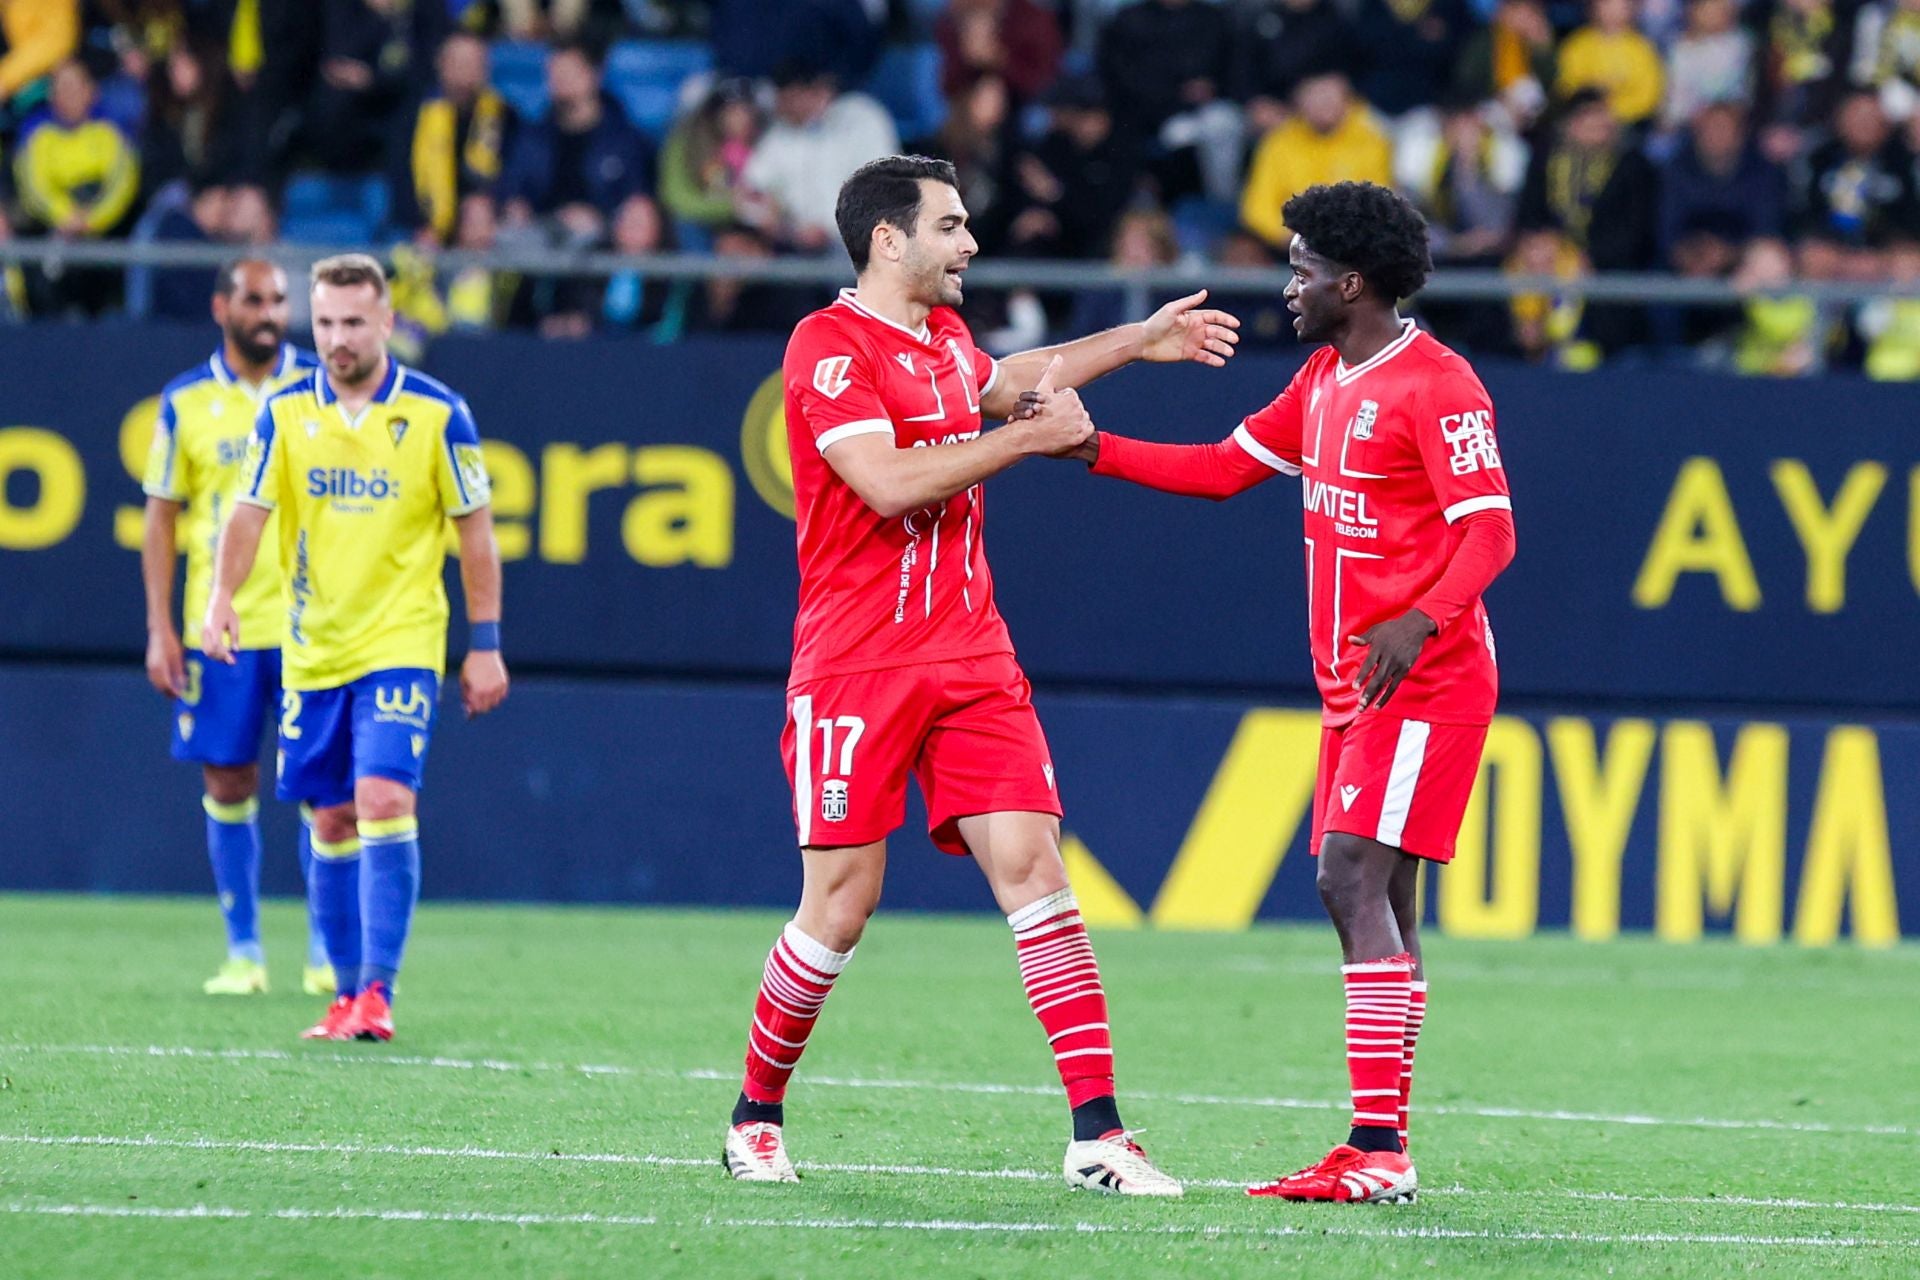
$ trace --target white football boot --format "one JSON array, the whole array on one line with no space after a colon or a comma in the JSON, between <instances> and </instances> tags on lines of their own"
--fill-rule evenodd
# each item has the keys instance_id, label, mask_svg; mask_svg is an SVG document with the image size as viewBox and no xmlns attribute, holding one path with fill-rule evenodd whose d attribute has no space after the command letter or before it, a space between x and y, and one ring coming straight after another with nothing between
<instances>
[{"instance_id":1,"label":"white football boot","mask_svg":"<svg viewBox=\"0 0 1920 1280\"><path fill-rule=\"evenodd\" d=\"M782 1126L766 1122L749 1122L730 1127L727 1132L723 1152L723 1162L731 1177L738 1181L795 1183L801 1179L785 1151Z\"/></svg>"},{"instance_id":2,"label":"white football boot","mask_svg":"<svg viewBox=\"0 0 1920 1280\"><path fill-rule=\"evenodd\" d=\"M1178 1198L1184 1194L1182 1185L1156 1168L1129 1132L1122 1130L1102 1139L1070 1142L1065 1155L1064 1172L1068 1187L1110 1194Z\"/></svg>"}]
</instances>

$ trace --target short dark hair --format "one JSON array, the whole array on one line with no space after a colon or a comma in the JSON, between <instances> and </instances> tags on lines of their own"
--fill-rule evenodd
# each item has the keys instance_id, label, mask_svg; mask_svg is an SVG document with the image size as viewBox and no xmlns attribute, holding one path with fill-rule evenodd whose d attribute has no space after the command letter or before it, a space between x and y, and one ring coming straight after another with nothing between
<instances>
[{"instance_id":1,"label":"short dark hair","mask_svg":"<svg viewBox=\"0 0 1920 1280\"><path fill-rule=\"evenodd\" d=\"M1425 219L1405 197L1388 188L1369 183L1349 181L1311 187L1288 200L1281 211L1285 226L1303 239L1310 252L1360 274L1367 286L1392 303L1411 296L1423 286L1432 269Z\"/></svg>"},{"instance_id":2,"label":"short dark hair","mask_svg":"<svg viewBox=\"0 0 1920 1280\"><path fill-rule=\"evenodd\" d=\"M896 155L870 161L854 172L843 184L837 196L835 218L841 237L857 271L864 271L869 263L873 230L882 223L891 224L911 237L919 216L922 180L932 180L958 188L957 172L949 161L918 155Z\"/></svg>"},{"instance_id":3,"label":"short dark hair","mask_svg":"<svg viewBox=\"0 0 1920 1280\"><path fill-rule=\"evenodd\" d=\"M266 258L256 255L231 258L221 264L214 286L215 296L231 298L239 289L239 275L244 267L256 264L278 268L277 264Z\"/></svg>"}]
</instances>

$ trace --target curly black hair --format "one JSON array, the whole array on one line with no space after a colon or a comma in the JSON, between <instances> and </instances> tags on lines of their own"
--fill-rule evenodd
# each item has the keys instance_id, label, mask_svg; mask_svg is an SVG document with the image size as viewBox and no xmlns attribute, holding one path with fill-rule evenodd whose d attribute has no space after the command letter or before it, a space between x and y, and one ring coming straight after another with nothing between
<instances>
[{"instance_id":1,"label":"curly black hair","mask_svg":"<svg viewBox=\"0 0 1920 1280\"><path fill-rule=\"evenodd\" d=\"M1422 287L1433 268L1425 220L1411 202L1393 190L1372 183L1349 181L1313 186L1289 199L1282 209L1285 227L1302 237L1312 253L1360 274L1367 286L1382 297L1395 302L1410 297Z\"/></svg>"}]
</instances>

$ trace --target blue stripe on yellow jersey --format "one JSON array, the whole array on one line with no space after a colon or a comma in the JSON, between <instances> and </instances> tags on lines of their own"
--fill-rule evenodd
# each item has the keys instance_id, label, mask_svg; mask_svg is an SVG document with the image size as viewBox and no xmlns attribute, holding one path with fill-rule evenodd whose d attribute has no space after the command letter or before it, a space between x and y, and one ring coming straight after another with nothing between
<instances>
[{"instance_id":1,"label":"blue stripe on yellow jersey","mask_svg":"<svg viewBox=\"0 0 1920 1280\"><path fill-rule=\"evenodd\" d=\"M448 604L442 580L447 517L469 514L490 502L490 486L474 421L464 400L437 381L389 359L389 371L372 400L356 419L347 417L322 369L269 396L256 419L240 500L279 513L277 545L286 628L283 650L283 685L301 691L341 687L373 671L391 668L444 670Z\"/></svg>"},{"instance_id":2,"label":"blue stripe on yellow jersey","mask_svg":"<svg viewBox=\"0 0 1920 1280\"><path fill-rule=\"evenodd\" d=\"M142 485L148 496L183 504L182 528L187 564L181 631L195 649L211 586L215 550L222 525L241 487L248 437L264 397L318 366L317 357L287 343L270 377L257 387L238 376L218 349L205 361L168 383L163 391ZM249 649L277 648L283 631L278 565L270 560L259 564L235 595L242 645Z\"/></svg>"}]
</instances>

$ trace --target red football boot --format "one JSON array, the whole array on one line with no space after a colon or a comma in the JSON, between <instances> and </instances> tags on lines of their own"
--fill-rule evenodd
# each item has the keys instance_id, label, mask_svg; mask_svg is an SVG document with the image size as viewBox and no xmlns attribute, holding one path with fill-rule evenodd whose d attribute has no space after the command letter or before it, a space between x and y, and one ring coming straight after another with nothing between
<instances>
[{"instance_id":1,"label":"red football boot","mask_svg":"<svg viewBox=\"0 0 1920 1280\"><path fill-rule=\"evenodd\" d=\"M375 982L364 989L354 998L351 1015L344 1027L343 1037L369 1041L389 1041L395 1033L390 1004L383 983Z\"/></svg>"},{"instance_id":2,"label":"red football boot","mask_svg":"<svg viewBox=\"0 0 1920 1280\"><path fill-rule=\"evenodd\" d=\"M1273 1182L1248 1188L1248 1196L1273 1197L1302 1202L1352 1203L1406 1203L1414 1200L1417 1192L1417 1175L1407 1154L1396 1152L1367 1153L1344 1144L1336 1146L1320 1163Z\"/></svg>"},{"instance_id":3,"label":"red football boot","mask_svg":"<svg viewBox=\"0 0 1920 1280\"><path fill-rule=\"evenodd\" d=\"M340 994L332 1002L321 1020L301 1033L301 1039L345 1040L353 1037L346 1027L351 1018L354 1005L354 997Z\"/></svg>"}]
</instances>

